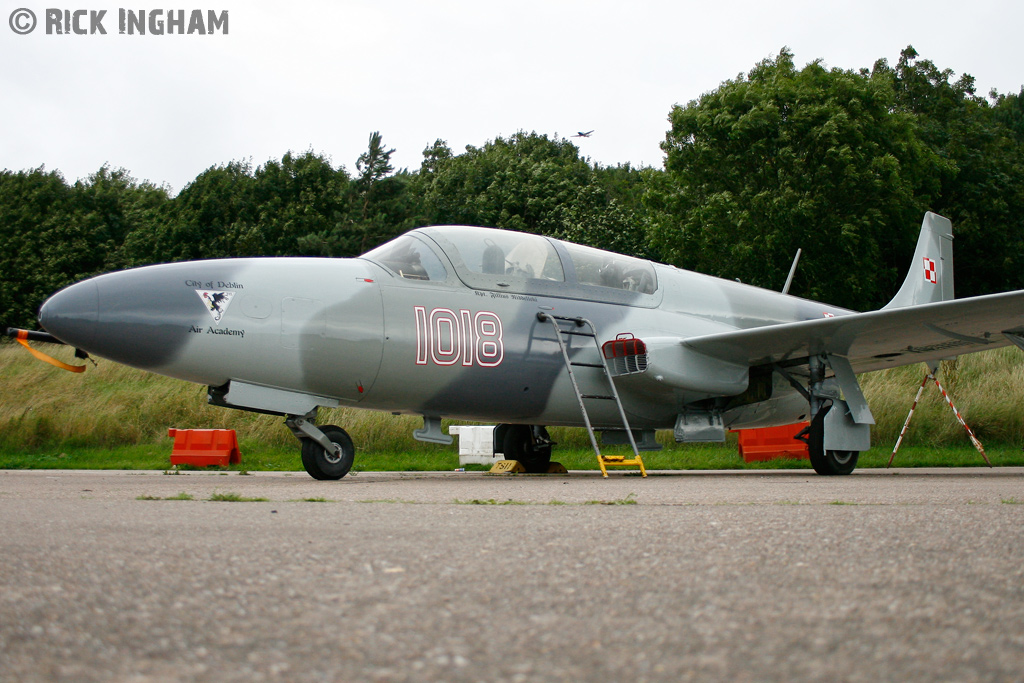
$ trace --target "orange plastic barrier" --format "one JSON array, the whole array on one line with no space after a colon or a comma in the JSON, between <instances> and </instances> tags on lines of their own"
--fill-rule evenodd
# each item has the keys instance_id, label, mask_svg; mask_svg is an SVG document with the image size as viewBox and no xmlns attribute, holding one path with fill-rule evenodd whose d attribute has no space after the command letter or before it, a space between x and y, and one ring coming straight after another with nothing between
<instances>
[{"instance_id":1,"label":"orange plastic barrier","mask_svg":"<svg viewBox=\"0 0 1024 683\"><path fill-rule=\"evenodd\" d=\"M181 429L169 428L168 435L175 438L170 459L172 465L186 464L196 466L226 466L242 462L235 430L197 429Z\"/></svg>"},{"instance_id":2,"label":"orange plastic barrier","mask_svg":"<svg viewBox=\"0 0 1024 683\"><path fill-rule=\"evenodd\" d=\"M739 442L739 452L745 462L765 461L780 457L785 457L797 459L809 459L808 446L803 442L793 438L810 423L804 422L791 425L767 428L738 430Z\"/></svg>"}]
</instances>

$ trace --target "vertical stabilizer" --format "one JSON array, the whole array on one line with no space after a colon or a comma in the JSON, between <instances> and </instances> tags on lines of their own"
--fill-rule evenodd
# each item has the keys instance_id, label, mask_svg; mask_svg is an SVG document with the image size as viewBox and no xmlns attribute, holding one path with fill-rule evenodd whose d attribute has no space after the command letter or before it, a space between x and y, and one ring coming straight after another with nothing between
<instances>
[{"instance_id":1,"label":"vertical stabilizer","mask_svg":"<svg viewBox=\"0 0 1024 683\"><path fill-rule=\"evenodd\" d=\"M896 295L884 308L898 308L950 300L954 298L953 264L952 251L952 224L948 219L928 211L924 218L919 238L910 269L902 286Z\"/></svg>"}]
</instances>

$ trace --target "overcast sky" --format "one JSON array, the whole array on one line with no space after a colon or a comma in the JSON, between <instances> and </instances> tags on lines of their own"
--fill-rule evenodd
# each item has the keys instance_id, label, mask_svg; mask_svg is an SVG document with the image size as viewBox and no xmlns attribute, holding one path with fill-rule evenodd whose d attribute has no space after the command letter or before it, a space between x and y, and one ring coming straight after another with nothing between
<instances>
[{"instance_id":1,"label":"overcast sky","mask_svg":"<svg viewBox=\"0 0 1024 683\"><path fill-rule=\"evenodd\" d=\"M419 168L423 149L440 137L455 151L521 130L564 136L594 129L593 137L575 140L584 155L601 164L660 165L668 112L674 103L684 104L789 46L799 67L818 58L831 68L870 68L878 57L893 63L908 44L940 67L976 76L979 91L1018 92L1024 83L1024 3L1014 0L932 1L624 0L343 0L327 2L132 3L17 0L0 4L1 167L16 170L41 166L62 171L69 181L88 176L105 163L178 192L207 167L235 160L265 161L310 148L351 171L371 132L379 129L397 167ZM170 6L186 10L229 11L228 35L120 35L117 9L164 9ZM107 35L46 35L45 10L55 8L106 10L102 23ZM20 36L26 17L11 17L20 7L31 10L39 21L34 31Z\"/></svg>"}]
</instances>

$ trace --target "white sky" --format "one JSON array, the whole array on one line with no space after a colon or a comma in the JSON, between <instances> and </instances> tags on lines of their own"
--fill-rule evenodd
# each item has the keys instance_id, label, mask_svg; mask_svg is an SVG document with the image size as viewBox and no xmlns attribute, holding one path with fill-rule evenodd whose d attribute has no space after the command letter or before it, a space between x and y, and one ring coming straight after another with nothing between
<instances>
[{"instance_id":1,"label":"white sky","mask_svg":"<svg viewBox=\"0 0 1024 683\"><path fill-rule=\"evenodd\" d=\"M418 168L424 148L443 138L455 152L521 130L563 135L594 129L592 138L575 140L584 156L607 166L626 162L660 167L668 114L673 103L686 103L789 46L799 67L820 57L828 67L868 68L882 56L894 64L908 43L940 67L976 76L979 91L1018 92L1024 83L1024 4L1016 0L931 1L727 0L515 0L359 0L279 2L127 3L92 2L62 5L56 0L17 0L0 2L0 167L17 170L39 166L61 170L70 182L94 172L105 162L177 191L211 165L249 158L255 165L309 148L351 171L371 132L379 129L397 167ZM118 35L118 8L165 8L229 11L229 35ZM44 18L48 6L107 10L104 35L45 35ZM10 13L25 6L40 18L35 32L19 36L9 28Z\"/></svg>"}]
</instances>

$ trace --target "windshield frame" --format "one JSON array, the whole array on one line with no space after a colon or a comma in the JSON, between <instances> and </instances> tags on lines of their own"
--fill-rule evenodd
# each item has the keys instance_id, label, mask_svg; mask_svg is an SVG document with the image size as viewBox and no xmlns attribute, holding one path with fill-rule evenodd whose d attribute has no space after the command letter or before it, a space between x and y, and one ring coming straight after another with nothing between
<instances>
[{"instance_id":1,"label":"windshield frame","mask_svg":"<svg viewBox=\"0 0 1024 683\"><path fill-rule=\"evenodd\" d=\"M456 278L472 289L514 295L546 296L629 305L652 309L660 304L664 293L659 280L656 264L647 260L565 242L544 236L506 231L494 228L470 228L476 230L504 232L514 235L527 235L531 239L542 239L551 245L561 264L564 281L529 277L512 274L486 274L477 272L466 264L455 242L447 237L453 228L464 229L472 226L430 226L413 231L434 242L451 264ZM645 292L579 282L570 249L575 246L584 248L596 254L607 253L611 259L627 259L651 274L653 291Z\"/></svg>"},{"instance_id":2,"label":"windshield frame","mask_svg":"<svg viewBox=\"0 0 1024 683\"><path fill-rule=\"evenodd\" d=\"M450 282L454 276L454 268L448 261L447 256L432 240L426 239L416 231L410 231L394 238L362 254L359 258L365 259L379 266L398 280L420 284L433 285ZM386 253L388 249L403 241L410 240L417 245L426 253L433 257L435 263L431 267L423 266L426 278L412 272L406 273L393 267L394 263L380 257ZM438 266L445 272L444 278L434 277L430 274L432 268Z\"/></svg>"}]
</instances>

